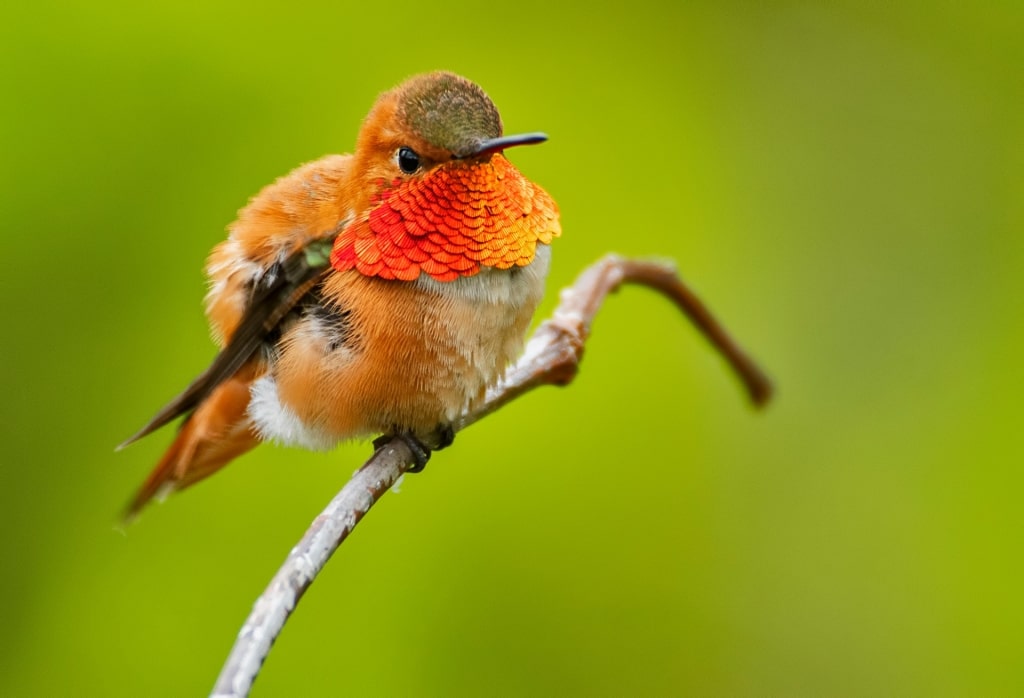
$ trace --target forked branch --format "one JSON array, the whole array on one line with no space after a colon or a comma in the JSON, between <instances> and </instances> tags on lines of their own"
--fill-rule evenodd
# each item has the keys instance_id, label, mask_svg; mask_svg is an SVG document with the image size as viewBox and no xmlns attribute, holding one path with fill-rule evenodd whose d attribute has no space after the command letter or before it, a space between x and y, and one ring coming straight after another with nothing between
<instances>
[{"instance_id":1,"label":"forked branch","mask_svg":"<svg viewBox=\"0 0 1024 698\"><path fill-rule=\"evenodd\" d=\"M756 407L767 403L773 390L769 379L728 334L700 300L679 277L673 265L661 262L631 260L609 255L585 270L572 286L563 290L553 316L538 327L518 362L508 370L503 381L487 392L485 402L454 425L457 432L489 415L517 397L541 385L567 385L575 377L591 325L606 296L626 283L647 286L670 298L684 312L734 369ZM331 556L377 500L414 464L414 455L403 439L393 439L377 450L315 520L259 598L241 630L211 695L218 697L246 697L274 641L300 599Z\"/></svg>"}]
</instances>

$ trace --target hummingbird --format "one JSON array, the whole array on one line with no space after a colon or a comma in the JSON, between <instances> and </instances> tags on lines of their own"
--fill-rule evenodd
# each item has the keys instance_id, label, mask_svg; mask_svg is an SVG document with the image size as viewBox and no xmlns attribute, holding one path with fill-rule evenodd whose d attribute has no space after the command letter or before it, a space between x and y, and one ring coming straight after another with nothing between
<instances>
[{"instance_id":1,"label":"hummingbird","mask_svg":"<svg viewBox=\"0 0 1024 698\"><path fill-rule=\"evenodd\" d=\"M522 349L526 331L543 294L552 240L561 233L557 204L542 188L525 178L504 155L505 149L546 141L545 133L505 135L498 109L477 83L447 71L415 76L379 96L363 123L352 154L332 154L301 166L264 188L242 209L208 259L205 310L219 351L209 367L119 449L184 415L177 436L129 504L125 516L133 519L151 499L193 485L265 440L322 451L343 441L377 435L404 438L417 456L413 471L422 469L432 451L451 444L455 420L479 403Z\"/></svg>"}]
</instances>

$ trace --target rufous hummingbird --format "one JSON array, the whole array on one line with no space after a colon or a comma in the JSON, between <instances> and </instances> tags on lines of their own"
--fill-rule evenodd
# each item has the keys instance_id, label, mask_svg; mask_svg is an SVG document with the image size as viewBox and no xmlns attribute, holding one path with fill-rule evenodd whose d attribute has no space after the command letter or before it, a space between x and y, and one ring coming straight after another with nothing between
<instances>
[{"instance_id":1,"label":"rufous hummingbird","mask_svg":"<svg viewBox=\"0 0 1024 698\"><path fill-rule=\"evenodd\" d=\"M543 293L552 239L561 233L556 203L545 191L525 178L502 154L506 148L546 141L542 133L505 136L498 110L479 85L452 73L438 72L414 77L380 96L364 121L353 154L330 155L300 167L260 191L229 227L229 237L213 249L206 268L210 282L205 309L220 350L210 367L122 447L187 414L175 440L129 504L126 516L133 517L156 495L190 486L265 440L325 450L346 439L376 435L399 436L411 443L421 469L431 450L451 443L453 422L482 398L522 348L525 333Z\"/></svg>"}]
</instances>

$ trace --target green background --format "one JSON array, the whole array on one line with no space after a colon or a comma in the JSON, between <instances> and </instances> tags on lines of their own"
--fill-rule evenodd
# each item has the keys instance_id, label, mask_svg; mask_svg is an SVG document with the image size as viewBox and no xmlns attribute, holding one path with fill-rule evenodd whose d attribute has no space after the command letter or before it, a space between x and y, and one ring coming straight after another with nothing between
<instances>
[{"instance_id":1,"label":"green background","mask_svg":"<svg viewBox=\"0 0 1024 698\"><path fill-rule=\"evenodd\" d=\"M351 149L361 119L378 93L413 73L447 67L480 82L500 106L508 132L546 130L550 143L511 154L518 166L557 198L564 219L543 313L583 267L607 251L671 258L781 386L777 402L762 415L750 409L720 361L667 303L647 291L626 289L604 306L575 385L535 392L468 431L370 515L307 594L264 667L254 695L1007 695L1024 693L1022 330L1024 251L1024 7L1019 3L646 3L610 4L307 3L58 3L36 0L0 9L0 193L3 309L0 504L0 695L185 696L208 692L250 606L304 528L369 452L365 443L321 455L265 446L200 486L150 510L125 535L114 529L116 514L170 440L169 429L117 455L112 449L208 363L214 352L201 311L203 259L247 197L300 162Z\"/></svg>"}]
</instances>

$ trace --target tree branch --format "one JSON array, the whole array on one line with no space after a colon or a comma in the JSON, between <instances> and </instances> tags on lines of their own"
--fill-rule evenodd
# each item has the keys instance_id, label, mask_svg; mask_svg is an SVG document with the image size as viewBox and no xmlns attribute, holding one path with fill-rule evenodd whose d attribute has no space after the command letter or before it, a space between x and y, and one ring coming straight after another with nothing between
<instances>
[{"instance_id":1,"label":"tree branch","mask_svg":"<svg viewBox=\"0 0 1024 698\"><path fill-rule=\"evenodd\" d=\"M561 291L560 302L552 317L538 327L520 360L506 372L504 379L488 391L483 404L464 416L454 428L457 432L484 418L517 397L541 385L567 385L574 379L593 320L607 295L627 283L647 286L667 296L682 310L735 370L756 407L767 403L773 388L764 373L735 343L702 302L680 279L673 265L660 262L629 260L610 254L584 271L572 286ZM412 451L402 439L393 439L379 448L317 517L258 600L242 628L211 694L217 698L248 696L253 683L273 643L301 597L334 552L374 504L415 463Z\"/></svg>"}]
</instances>

